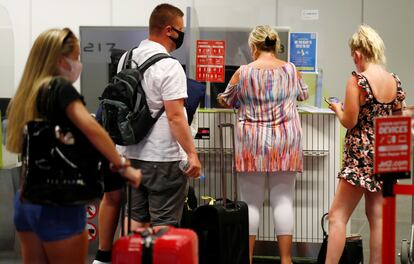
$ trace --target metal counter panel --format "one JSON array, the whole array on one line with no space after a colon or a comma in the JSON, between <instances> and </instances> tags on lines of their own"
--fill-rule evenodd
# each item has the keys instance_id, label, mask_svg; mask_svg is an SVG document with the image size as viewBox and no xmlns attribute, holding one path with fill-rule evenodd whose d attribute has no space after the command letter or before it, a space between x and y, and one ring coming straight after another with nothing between
<instances>
[{"instance_id":1,"label":"metal counter panel","mask_svg":"<svg viewBox=\"0 0 414 264\"><path fill-rule=\"evenodd\" d=\"M340 126L334 114L318 113L311 114L301 113L300 115L303 133L304 165L304 173L299 173L297 178L294 205L295 212L294 241L299 242L322 242L322 232L320 226L320 220L323 214L328 211L331 202L333 198L337 182L336 176L340 166ZM221 197L219 138L218 123L236 123L235 112L231 110L210 110L198 112L198 128L210 128L210 138L196 139L195 143L203 168L205 180L191 180L200 204L206 203L200 196ZM267 193L262 212L262 217L257 240L272 241L276 240L269 202ZM227 178L227 193L232 200L234 189L231 168L232 164L231 149L231 143L228 130L224 136L225 155L224 159Z\"/></svg>"}]
</instances>

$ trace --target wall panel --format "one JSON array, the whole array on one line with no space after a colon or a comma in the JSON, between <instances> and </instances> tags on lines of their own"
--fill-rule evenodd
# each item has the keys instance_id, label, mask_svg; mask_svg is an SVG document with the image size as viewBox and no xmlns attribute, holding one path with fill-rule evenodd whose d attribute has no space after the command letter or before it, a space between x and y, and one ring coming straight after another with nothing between
<instances>
[{"instance_id":1,"label":"wall panel","mask_svg":"<svg viewBox=\"0 0 414 264\"><path fill-rule=\"evenodd\" d=\"M364 0L364 22L376 29L385 42L387 62L387 68L391 71L396 73L400 77L404 89L407 93L407 102L414 105L414 94L413 89L414 81L413 68L414 54L412 51L412 45L414 42L413 28L414 20L413 14L414 8L414 1L410 0L395 0L391 1L381 0Z\"/></svg>"},{"instance_id":2,"label":"wall panel","mask_svg":"<svg viewBox=\"0 0 414 264\"><path fill-rule=\"evenodd\" d=\"M306 0L279 0L277 9L278 25L281 26L285 25L291 27L291 32L318 32L318 45L317 49L318 59L318 67L322 68L324 72L323 86L327 91L330 96L335 96L339 98L344 98L346 81L354 67L348 46L348 40L357 27L361 22L362 3L361 0L338 1L320 0L308 1ZM308 20L302 19L302 10L319 10L319 19L315 20Z\"/></svg>"}]
</instances>

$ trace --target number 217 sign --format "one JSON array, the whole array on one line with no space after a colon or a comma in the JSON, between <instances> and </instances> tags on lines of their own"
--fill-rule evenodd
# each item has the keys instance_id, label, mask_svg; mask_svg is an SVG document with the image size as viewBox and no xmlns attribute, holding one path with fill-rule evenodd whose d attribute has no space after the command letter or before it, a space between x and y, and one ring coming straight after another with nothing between
<instances>
[{"instance_id":1,"label":"number 217 sign","mask_svg":"<svg viewBox=\"0 0 414 264\"><path fill-rule=\"evenodd\" d=\"M411 118L403 116L399 116L397 117L381 117L375 119L375 140L374 173L377 174L391 173L408 172L411 170Z\"/></svg>"}]
</instances>

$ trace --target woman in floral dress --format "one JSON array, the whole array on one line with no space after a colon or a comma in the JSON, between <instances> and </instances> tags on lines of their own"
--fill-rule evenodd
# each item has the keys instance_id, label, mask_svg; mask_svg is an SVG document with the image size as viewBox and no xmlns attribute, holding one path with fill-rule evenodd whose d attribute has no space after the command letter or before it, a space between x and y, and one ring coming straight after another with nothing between
<instances>
[{"instance_id":1,"label":"woman in floral dress","mask_svg":"<svg viewBox=\"0 0 414 264\"><path fill-rule=\"evenodd\" d=\"M247 65L243 65L236 71L223 94L219 95L219 100L224 106L233 107L236 103L240 104L236 134L236 169L239 173L239 178L241 199L248 204L249 214L249 244L250 262L252 258L254 244L260 220L260 211L267 191L270 195L270 200L282 264L291 264L291 249L294 217L293 216L293 202L296 174L303 170L302 139L302 133L299 116L296 107L296 100L305 100L308 96L307 87L293 64L277 59L277 53L280 41L276 32L270 26L257 26L250 34L249 43L254 61Z\"/></svg>"},{"instance_id":2,"label":"woman in floral dress","mask_svg":"<svg viewBox=\"0 0 414 264\"><path fill-rule=\"evenodd\" d=\"M374 117L387 116L395 109L400 107L405 95L401 87L401 83L396 75L388 72L385 67L384 43L375 30L366 25L361 25L349 41L351 53L357 71L353 72L347 83L344 103L331 103L330 107L336 114L340 122L347 130L345 139L343 165L338 175L339 183L329 213L329 233L326 263L338 263L345 245L346 225L353 211L362 197L365 198L365 209L370 228L370 264L381 263L382 219L382 182L373 175L374 141Z\"/></svg>"}]
</instances>

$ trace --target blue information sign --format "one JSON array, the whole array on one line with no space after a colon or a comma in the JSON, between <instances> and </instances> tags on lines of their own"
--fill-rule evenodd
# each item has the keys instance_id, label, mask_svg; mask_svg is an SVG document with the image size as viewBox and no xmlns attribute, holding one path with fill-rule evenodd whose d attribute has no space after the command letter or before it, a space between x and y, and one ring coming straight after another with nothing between
<instances>
[{"instance_id":1,"label":"blue information sign","mask_svg":"<svg viewBox=\"0 0 414 264\"><path fill-rule=\"evenodd\" d=\"M289 61L293 63L299 71L306 72L317 72L317 40L316 33L290 33L290 38Z\"/></svg>"}]
</instances>

